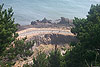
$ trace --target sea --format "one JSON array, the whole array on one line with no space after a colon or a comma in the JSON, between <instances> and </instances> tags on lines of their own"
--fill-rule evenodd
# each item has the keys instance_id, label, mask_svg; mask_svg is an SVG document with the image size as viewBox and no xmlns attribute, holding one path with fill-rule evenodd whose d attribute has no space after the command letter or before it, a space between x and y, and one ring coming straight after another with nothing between
<instances>
[{"instance_id":1,"label":"sea","mask_svg":"<svg viewBox=\"0 0 100 67\"><path fill-rule=\"evenodd\" d=\"M0 0L0 4L4 3L4 9L7 9L11 7L13 8L14 16L13 16L15 19L15 23L18 23L22 25L27 25L31 23L31 21L40 20L42 20L44 17L50 20L55 20L60 18L61 17L65 17L71 19L73 19L75 17L82 18L86 18L86 15L88 15L88 12L91 6L91 4L100 4L100 0Z\"/></svg>"}]
</instances>

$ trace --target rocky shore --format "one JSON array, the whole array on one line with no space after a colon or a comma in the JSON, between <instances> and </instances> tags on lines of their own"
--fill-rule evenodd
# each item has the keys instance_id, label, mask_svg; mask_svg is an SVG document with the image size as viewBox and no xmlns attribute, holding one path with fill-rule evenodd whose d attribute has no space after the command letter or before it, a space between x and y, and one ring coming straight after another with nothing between
<instances>
[{"instance_id":1,"label":"rocky shore","mask_svg":"<svg viewBox=\"0 0 100 67\"><path fill-rule=\"evenodd\" d=\"M18 31L23 30L29 28L68 28L66 29L73 27L74 26L73 23L73 19L72 19L61 17L60 19L54 20L49 20L45 18L42 20L40 20L32 21L30 25L26 25L20 26L19 24L18 28Z\"/></svg>"},{"instance_id":2,"label":"rocky shore","mask_svg":"<svg viewBox=\"0 0 100 67\"><path fill-rule=\"evenodd\" d=\"M62 17L60 19L54 20L49 20L45 18L42 20L40 20L32 21L31 24L32 25L35 27L41 28L45 28L52 27L50 28L54 27L52 28L57 27L55 28L64 27L68 27L73 26L73 20L71 19L66 18Z\"/></svg>"},{"instance_id":3,"label":"rocky shore","mask_svg":"<svg viewBox=\"0 0 100 67\"><path fill-rule=\"evenodd\" d=\"M64 53L66 52L62 49L64 48L68 49L67 50L71 47L67 44L70 44L72 42L76 42L78 41L73 33L71 33L71 29L74 25L73 24L73 20L71 20L67 18L61 17L61 19L58 19L54 21L52 20L48 20L45 18L42 20L40 20L32 21L30 25L20 26L19 24L18 29L20 29L16 32L20 35L19 36L18 38L20 39L26 37L27 37L27 41L33 41L34 39L35 43L33 47L32 48L32 52L33 50L34 54L32 54L32 56L28 57L27 56L27 60L23 60L23 59L16 61L16 65L15 63L14 67L23 66L23 64L28 64L26 63L30 64L34 62L31 61L33 61L33 55L34 57L37 56L37 53L42 50L44 52L47 54L48 54L53 50L55 49L55 45L59 45L57 46L58 48L61 52L63 55L63 51Z\"/></svg>"}]
</instances>

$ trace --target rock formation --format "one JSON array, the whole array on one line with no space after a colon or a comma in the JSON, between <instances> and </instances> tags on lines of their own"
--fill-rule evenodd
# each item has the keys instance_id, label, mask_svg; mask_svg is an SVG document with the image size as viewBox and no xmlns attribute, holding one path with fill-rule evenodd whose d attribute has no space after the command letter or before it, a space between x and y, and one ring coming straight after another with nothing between
<instances>
[{"instance_id":1,"label":"rock formation","mask_svg":"<svg viewBox=\"0 0 100 67\"><path fill-rule=\"evenodd\" d=\"M37 28L41 28L44 27L42 28L55 27L59 28L62 27L66 27L64 28L69 27L73 27L73 20L71 19L66 18L62 17L60 18L62 19L53 20L49 20L45 18L43 20L39 20L33 21L31 23L32 26Z\"/></svg>"},{"instance_id":2,"label":"rock formation","mask_svg":"<svg viewBox=\"0 0 100 67\"><path fill-rule=\"evenodd\" d=\"M51 23L49 19L48 21L45 17L41 22L44 23Z\"/></svg>"},{"instance_id":3,"label":"rock formation","mask_svg":"<svg viewBox=\"0 0 100 67\"><path fill-rule=\"evenodd\" d=\"M36 21L32 21L31 24L32 25L36 24Z\"/></svg>"},{"instance_id":4,"label":"rock formation","mask_svg":"<svg viewBox=\"0 0 100 67\"><path fill-rule=\"evenodd\" d=\"M69 24L69 19L67 18L61 17L61 22L60 20L59 24Z\"/></svg>"},{"instance_id":5,"label":"rock formation","mask_svg":"<svg viewBox=\"0 0 100 67\"><path fill-rule=\"evenodd\" d=\"M32 20L31 25L35 25L41 23L51 23L51 20L47 20L45 17L43 20L39 21L40 20L33 21Z\"/></svg>"},{"instance_id":6,"label":"rock formation","mask_svg":"<svg viewBox=\"0 0 100 67\"><path fill-rule=\"evenodd\" d=\"M29 40L34 40L37 44L38 45L42 44L49 45L47 44L57 45L61 45L68 44L72 42L77 42L78 41L76 37L74 36L68 35L54 34L44 34L42 35L34 36Z\"/></svg>"}]
</instances>

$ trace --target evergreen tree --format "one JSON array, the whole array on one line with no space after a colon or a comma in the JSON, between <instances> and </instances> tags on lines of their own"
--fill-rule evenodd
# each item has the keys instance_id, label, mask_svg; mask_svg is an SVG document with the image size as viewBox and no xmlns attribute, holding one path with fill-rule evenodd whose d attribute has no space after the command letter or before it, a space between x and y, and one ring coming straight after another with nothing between
<instances>
[{"instance_id":1,"label":"evergreen tree","mask_svg":"<svg viewBox=\"0 0 100 67\"><path fill-rule=\"evenodd\" d=\"M82 18L84 19L75 18L73 24L74 22L75 27L74 28L73 27L71 31L75 34L79 41L79 43L73 45L72 51L71 49L68 55L66 52L66 65L69 67L81 67L79 66L84 67L91 67L96 65L100 65L100 43L99 45L100 41L100 33L99 35L100 31L100 5L96 4L98 5L92 5L89 12L88 13L87 17L86 19Z\"/></svg>"},{"instance_id":2,"label":"evergreen tree","mask_svg":"<svg viewBox=\"0 0 100 67\"><path fill-rule=\"evenodd\" d=\"M99 35L100 31L100 5L97 4L96 6L94 5L92 5L89 12L88 13L90 14L88 14L86 19L82 18L84 19L81 19L75 18L74 22L75 28L72 29L72 32L77 34L77 38L79 39L82 44L84 44L84 47L86 47L86 49L92 49L90 50L94 49L92 50L99 49L100 49L100 43L99 45L100 39L100 33Z\"/></svg>"},{"instance_id":3,"label":"evergreen tree","mask_svg":"<svg viewBox=\"0 0 100 67\"><path fill-rule=\"evenodd\" d=\"M53 51L51 52L49 57L48 58L50 67L60 67L61 54L58 50Z\"/></svg>"},{"instance_id":4,"label":"evergreen tree","mask_svg":"<svg viewBox=\"0 0 100 67\"><path fill-rule=\"evenodd\" d=\"M35 59L34 57L33 60L33 67L48 67L48 61L46 57L46 54L45 53L40 51Z\"/></svg>"},{"instance_id":5,"label":"evergreen tree","mask_svg":"<svg viewBox=\"0 0 100 67\"><path fill-rule=\"evenodd\" d=\"M8 8L8 11L7 9L3 9L3 5L5 5L4 4L0 5L0 56L1 54L6 48L8 46L13 42L18 35L19 34L16 34L17 29L16 25L17 27L17 24L14 24L14 18L12 18L14 13L13 14L13 9L12 8Z\"/></svg>"},{"instance_id":6,"label":"evergreen tree","mask_svg":"<svg viewBox=\"0 0 100 67\"><path fill-rule=\"evenodd\" d=\"M67 51L65 55L66 67L87 67L85 63L83 53L86 51L83 49L82 48L79 44L77 45L70 50Z\"/></svg>"}]
</instances>

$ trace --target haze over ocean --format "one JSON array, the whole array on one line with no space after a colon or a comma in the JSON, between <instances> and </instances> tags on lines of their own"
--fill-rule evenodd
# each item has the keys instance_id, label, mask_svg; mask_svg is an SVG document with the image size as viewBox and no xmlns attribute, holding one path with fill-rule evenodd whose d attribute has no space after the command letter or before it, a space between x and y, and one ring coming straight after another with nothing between
<instances>
[{"instance_id":1,"label":"haze over ocean","mask_svg":"<svg viewBox=\"0 0 100 67\"><path fill-rule=\"evenodd\" d=\"M100 0L0 0L0 4L4 3L4 5L5 3L4 8L13 7L14 13L15 22L20 24L22 25L26 25L30 24L30 22L38 19L40 20L44 18L45 16L47 19L51 19L53 20L61 18L59 17L64 17L71 18L71 19L75 17L84 18L85 18L90 8L91 4L100 4Z\"/></svg>"}]
</instances>

